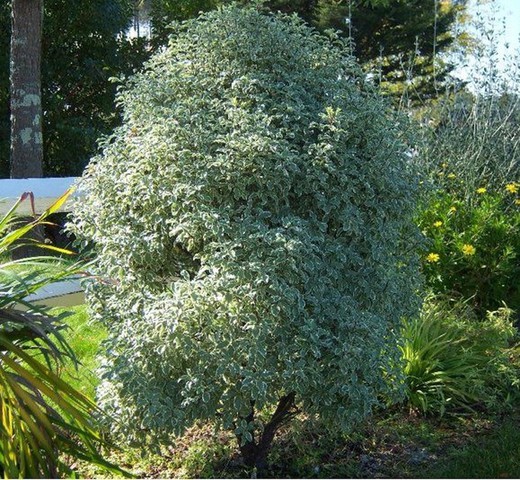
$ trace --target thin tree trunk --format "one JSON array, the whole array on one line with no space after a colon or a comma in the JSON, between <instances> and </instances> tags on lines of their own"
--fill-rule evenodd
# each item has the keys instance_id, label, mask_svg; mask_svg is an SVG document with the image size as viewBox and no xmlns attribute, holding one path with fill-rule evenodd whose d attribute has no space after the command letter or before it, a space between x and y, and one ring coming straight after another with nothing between
<instances>
[{"instance_id":1,"label":"thin tree trunk","mask_svg":"<svg viewBox=\"0 0 520 480\"><path fill-rule=\"evenodd\" d=\"M42 177L43 173L42 165L43 157L42 125L41 82L41 47L43 4L43 0L12 0L12 23L10 61L10 98L11 120L11 147L10 151L11 173L11 178L19 178Z\"/></svg>"},{"instance_id":2,"label":"thin tree trunk","mask_svg":"<svg viewBox=\"0 0 520 480\"><path fill-rule=\"evenodd\" d=\"M11 15L10 72L10 111L11 115L10 174L11 178L38 178L43 176L43 147L42 124L41 83L41 50L43 7L43 0L12 0ZM41 254L41 250L34 247L23 244L30 240L42 241L44 237L43 228L37 227L20 240L21 245L12 252L13 259L23 258ZM26 218L29 223L33 218Z\"/></svg>"},{"instance_id":3,"label":"thin tree trunk","mask_svg":"<svg viewBox=\"0 0 520 480\"><path fill-rule=\"evenodd\" d=\"M264 428L257 442L254 436L251 441L241 442L242 438L238 438L241 452L245 464L251 467L256 467L258 477L263 477L268 465L268 456L276 433L280 427L294 417L298 411L295 402L295 393L292 392L287 395L280 398L276 410ZM247 419L249 423L254 420L254 405L250 414Z\"/></svg>"}]
</instances>

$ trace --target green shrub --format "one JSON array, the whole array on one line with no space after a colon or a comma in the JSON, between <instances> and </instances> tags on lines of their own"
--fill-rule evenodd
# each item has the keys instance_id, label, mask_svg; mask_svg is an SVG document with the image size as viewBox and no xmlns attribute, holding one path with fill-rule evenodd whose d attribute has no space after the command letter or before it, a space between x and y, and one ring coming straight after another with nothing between
<instances>
[{"instance_id":1,"label":"green shrub","mask_svg":"<svg viewBox=\"0 0 520 480\"><path fill-rule=\"evenodd\" d=\"M437 293L442 293L465 299L471 297L480 315L484 315L486 310L494 310L502 306L502 301L515 310L520 309L520 141L520 107L518 95L503 93L490 94L495 86L491 78L487 78L480 87L481 94L475 95L462 91L446 97L427 113L424 120L428 127L421 129L423 141L417 160L430 188L425 189L418 220L421 230L431 241L429 249L423 253L423 267L429 286ZM483 53L485 62L490 62L491 50Z\"/></svg>"},{"instance_id":2,"label":"green shrub","mask_svg":"<svg viewBox=\"0 0 520 480\"><path fill-rule=\"evenodd\" d=\"M109 281L92 285L88 300L93 311L109 328L103 379L99 394L104 406L121 419L113 428L128 440L139 440L149 432L158 437L181 433L197 419L211 419L238 435L247 463L260 465L277 428L302 407L309 415L318 414L334 428L345 429L369 413L385 383L381 368L398 354L396 344L384 347L402 317L417 308L418 260L414 250L420 238L413 222L417 177L405 158L406 145L398 138L402 122L365 83L344 42L334 35L321 36L294 17L263 15L254 10L229 7L177 26L168 48L152 57L144 72L130 79L117 97L124 111L124 122L86 171L81 187L85 192L71 227L82 242L95 244L98 273ZM274 415L261 422L257 413L264 409Z\"/></svg>"},{"instance_id":3,"label":"green shrub","mask_svg":"<svg viewBox=\"0 0 520 480\"><path fill-rule=\"evenodd\" d=\"M475 194L476 199L471 200L463 197L457 185L457 177L448 166L439 170L450 178L446 187L433 193L427 198L426 203L419 216L418 223L424 234L431 242L423 256L423 268L429 286L437 293L443 293L464 299L472 298L473 304L481 314L499 308L503 302L515 310L520 309L520 202L518 192L520 188L516 182L510 182L495 189L481 186Z\"/></svg>"},{"instance_id":4,"label":"green shrub","mask_svg":"<svg viewBox=\"0 0 520 480\"><path fill-rule=\"evenodd\" d=\"M424 305L421 316L403 322L401 350L404 362L404 373L406 377L406 397L408 405L424 413L441 415L448 411L475 408L479 406L494 409L503 409L512 404L520 390L520 363L518 359L518 346L512 347L511 342L515 340L517 333L511 322L511 310L504 308L489 313L484 320L477 321L471 308L463 304L452 306L446 301L430 297Z\"/></svg>"}]
</instances>

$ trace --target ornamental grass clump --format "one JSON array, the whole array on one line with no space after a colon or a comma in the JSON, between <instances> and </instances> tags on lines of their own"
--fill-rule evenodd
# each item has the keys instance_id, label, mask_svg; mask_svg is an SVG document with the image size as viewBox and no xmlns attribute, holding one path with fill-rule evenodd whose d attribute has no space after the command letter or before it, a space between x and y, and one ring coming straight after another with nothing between
<instances>
[{"instance_id":1,"label":"ornamental grass clump","mask_svg":"<svg viewBox=\"0 0 520 480\"><path fill-rule=\"evenodd\" d=\"M405 398L409 407L423 414L440 415L484 408L495 412L506 411L518 403L520 391L520 374L518 332L513 323L513 312L504 306L493 312L488 311L485 317L477 320L472 307L462 302L456 303L440 296L428 296L419 317L403 320L401 349L404 362L404 372L406 377Z\"/></svg>"},{"instance_id":2,"label":"ornamental grass clump","mask_svg":"<svg viewBox=\"0 0 520 480\"><path fill-rule=\"evenodd\" d=\"M347 45L333 33L323 37L295 17L271 15L231 6L176 26L168 47L151 58L144 71L130 78L118 94L124 121L86 171L80 187L85 193L71 227L83 242L94 245L98 272L106 281L91 286L87 299L95 315L109 327L102 384L99 393L102 405L120 418L113 428L130 441L180 434L198 419L212 419L218 426L235 431L247 465L262 468L277 429L299 411L319 416L335 429L346 429L369 413L386 385L382 373L387 365L397 365L398 350L392 337L401 317L415 312L418 262L413 250L420 238L412 222L418 177L406 161L406 147L399 135L401 119L391 112L377 94L366 85Z\"/></svg>"}]
</instances>

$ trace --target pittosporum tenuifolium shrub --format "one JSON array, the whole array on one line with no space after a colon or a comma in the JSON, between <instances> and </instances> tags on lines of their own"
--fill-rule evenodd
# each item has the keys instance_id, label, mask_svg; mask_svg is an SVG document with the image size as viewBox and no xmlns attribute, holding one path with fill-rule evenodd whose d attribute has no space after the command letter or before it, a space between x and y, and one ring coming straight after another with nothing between
<instances>
[{"instance_id":1,"label":"pittosporum tenuifolium shrub","mask_svg":"<svg viewBox=\"0 0 520 480\"><path fill-rule=\"evenodd\" d=\"M102 385L99 392L103 406L119 417L120 431L131 441L150 431L156 438L169 433L180 434L197 419L214 419L220 426L235 430L249 464L261 465L276 428L300 408L309 414L318 414L334 428L345 429L369 413L385 383L381 373L385 364L397 365L398 347L385 345L403 315L411 315L416 308L418 260L413 252L420 239L412 221L416 192L416 174L406 162L406 147L399 138L400 120L367 85L343 41L333 34L323 37L294 17L266 15L234 5L177 26L168 48L152 57L143 72L128 80L117 97L124 112L124 124L103 145L103 152L93 160L81 183L86 196L77 205L73 229L82 240L96 245L98 272L108 280L92 286L87 301L110 330ZM256 412L277 408L275 415L261 425Z\"/></svg>"}]
</instances>

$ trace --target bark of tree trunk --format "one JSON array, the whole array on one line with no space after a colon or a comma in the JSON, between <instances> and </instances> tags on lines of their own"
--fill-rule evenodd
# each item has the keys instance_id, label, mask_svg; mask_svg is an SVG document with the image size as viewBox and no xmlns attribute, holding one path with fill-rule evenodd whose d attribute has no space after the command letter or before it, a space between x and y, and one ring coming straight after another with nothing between
<instances>
[{"instance_id":1,"label":"bark of tree trunk","mask_svg":"<svg viewBox=\"0 0 520 480\"><path fill-rule=\"evenodd\" d=\"M268 467L268 456L276 433L281 426L286 423L297 414L298 410L296 409L295 398L295 393L292 392L287 395L280 398L277 408L269 421L265 426L257 442L254 437L251 441L242 442L240 436L238 439L242 456L246 465L257 469L257 476L262 479ZM247 419L249 423L254 420L254 406L251 413Z\"/></svg>"},{"instance_id":2,"label":"bark of tree trunk","mask_svg":"<svg viewBox=\"0 0 520 480\"><path fill-rule=\"evenodd\" d=\"M41 96L41 47L43 4L43 0L12 0L12 25L10 59L10 99L11 121L11 148L10 152L11 172L11 178L19 178L42 177L43 173L42 111Z\"/></svg>"}]
</instances>

